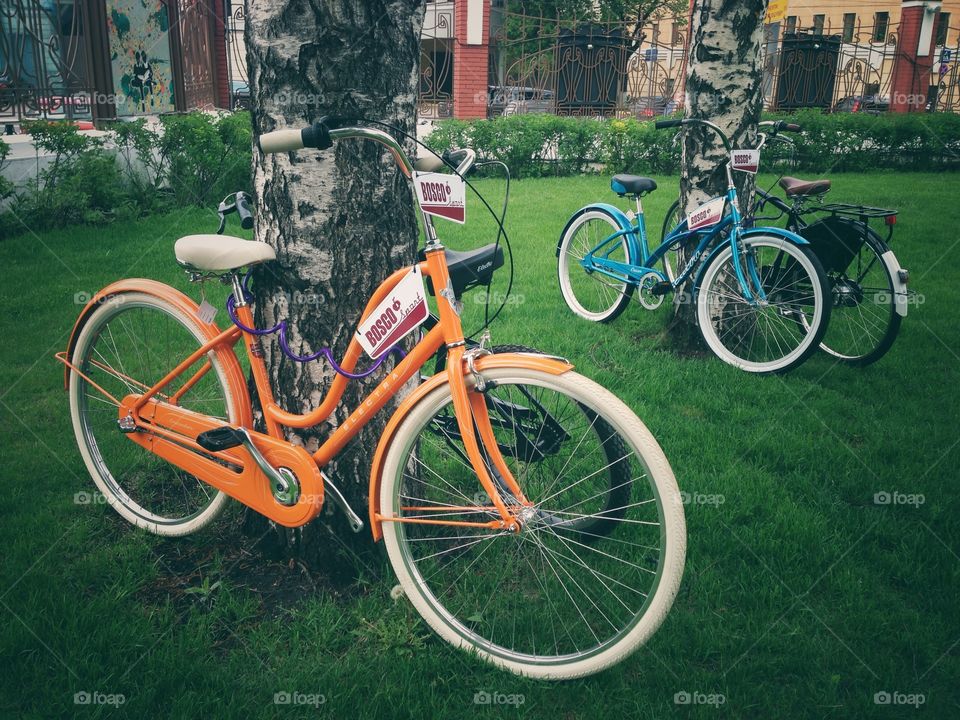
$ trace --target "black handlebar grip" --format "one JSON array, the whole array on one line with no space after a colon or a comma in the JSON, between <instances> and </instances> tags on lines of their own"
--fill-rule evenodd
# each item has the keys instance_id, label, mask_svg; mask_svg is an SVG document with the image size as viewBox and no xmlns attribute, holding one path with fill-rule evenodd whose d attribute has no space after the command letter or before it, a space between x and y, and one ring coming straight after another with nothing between
<instances>
[{"instance_id":1,"label":"black handlebar grip","mask_svg":"<svg viewBox=\"0 0 960 720\"><path fill-rule=\"evenodd\" d=\"M794 123L784 123L783 128L784 130L792 132L801 132L803 128L799 125Z\"/></svg>"},{"instance_id":2,"label":"black handlebar grip","mask_svg":"<svg viewBox=\"0 0 960 720\"><path fill-rule=\"evenodd\" d=\"M456 167L467 157L467 150L459 149L457 150L447 150L442 153L442 157L445 162Z\"/></svg>"},{"instance_id":3,"label":"black handlebar grip","mask_svg":"<svg viewBox=\"0 0 960 720\"><path fill-rule=\"evenodd\" d=\"M329 129L325 123L325 117L310 126L302 129L301 134L304 147L313 148L324 150L332 147L332 139L330 138Z\"/></svg>"},{"instance_id":4,"label":"black handlebar grip","mask_svg":"<svg viewBox=\"0 0 960 720\"><path fill-rule=\"evenodd\" d=\"M252 213L250 206L250 196L241 190L235 194L235 203L237 212L240 218L242 229L251 229L254 224Z\"/></svg>"},{"instance_id":5,"label":"black handlebar grip","mask_svg":"<svg viewBox=\"0 0 960 720\"><path fill-rule=\"evenodd\" d=\"M666 129L670 128L679 127L684 124L684 120L680 119L673 119L669 120L659 120L655 122L655 129Z\"/></svg>"}]
</instances>

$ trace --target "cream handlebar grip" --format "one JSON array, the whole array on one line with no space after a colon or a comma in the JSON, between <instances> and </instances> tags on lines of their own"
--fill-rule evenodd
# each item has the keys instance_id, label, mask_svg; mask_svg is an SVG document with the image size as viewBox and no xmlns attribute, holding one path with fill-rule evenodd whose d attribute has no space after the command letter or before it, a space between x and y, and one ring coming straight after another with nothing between
<instances>
[{"instance_id":1,"label":"cream handlebar grip","mask_svg":"<svg viewBox=\"0 0 960 720\"><path fill-rule=\"evenodd\" d=\"M301 129L283 129L262 134L259 138L259 145L263 153L288 152L305 148Z\"/></svg>"},{"instance_id":2,"label":"cream handlebar grip","mask_svg":"<svg viewBox=\"0 0 960 720\"><path fill-rule=\"evenodd\" d=\"M422 172L435 172L444 168L446 163L440 158L432 155L428 155L418 159L414 164L414 170Z\"/></svg>"}]
</instances>

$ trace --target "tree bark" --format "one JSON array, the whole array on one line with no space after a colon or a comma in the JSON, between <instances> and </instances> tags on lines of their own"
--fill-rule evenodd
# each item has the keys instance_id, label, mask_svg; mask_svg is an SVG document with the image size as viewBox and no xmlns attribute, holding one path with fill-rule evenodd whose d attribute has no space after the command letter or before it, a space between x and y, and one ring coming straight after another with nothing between
<instances>
[{"instance_id":1,"label":"tree bark","mask_svg":"<svg viewBox=\"0 0 960 720\"><path fill-rule=\"evenodd\" d=\"M256 325L267 328L286 319L291 350L303 356L327 345L338 359L344 354L369 296L389 273L414 259L418 233L411 190L388 152L370 141L339 141L329 150L267 155L254 150L253 169L256 204L256 238L275 247L278 261L257 268L253 278ZM424 0L247 0L246 42L255 135L281 128L305 126L326 115L380 120L414 135ZM319 519L294 533L277 528L282 550L314 566L332 567L339 562L338 548L353 556L371 543L369 533L351 534L341 514L328 503ZM336 374L323 360L300 365L282 356L276 337L264 338L265 359L278 404L289 411L305 413L319 405ZM391 410L389 404L325 470L357 511L364 518L371 456ZM287 429L287 438L313 452L393 365L389 360L381 371L364 380L351 382L338 410L322 425L304 430ZM247 518L247 529L262 535L269 521L260 516Z\"/></svg>"},{"instance_id":2,"label":"tree bark","mask_svg":"<svg viewBox=\"0 0 960 720\"><path fill-rule=\"evenodd\" d=\"M692 11L690 53L686 81L686 117L709 120L724 130L735 148L755 147L757 126L762 112L762 68L760 54L767 0L697 0ZM705 201L726 193L727 180L722 161L726 152L715 132L703 126L686 126L683 132L683 157L681 167L681 207L690 212ZM696 311L687 295L678 293L676 297L676 320L673 330L679 336L691 335ZM743 173L734 173L741 205L748 209L754 187L754 176Z\"/></svg>"}]
</instances>

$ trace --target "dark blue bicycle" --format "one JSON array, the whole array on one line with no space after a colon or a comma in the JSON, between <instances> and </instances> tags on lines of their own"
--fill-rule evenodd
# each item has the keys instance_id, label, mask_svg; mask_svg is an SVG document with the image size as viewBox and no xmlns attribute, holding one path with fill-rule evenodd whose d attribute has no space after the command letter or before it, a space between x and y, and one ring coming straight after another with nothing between
<instances>
[{"instance_id":1,"label":"dark blue bicycle","mask_svg":"<svg viewBox=\"0 0 960 720\"><path fill-rule=\"evenodd\" d=\"M592 321L609 322L625 310L634 294L645 309L656 309L667 295L688 285L688 296L696 305L697 324L708 346L722 360L751 373L783 372L799 365L817 348L828 324L831 306L828 280L820 263L801 236L777 227L744 227L732 170L756 172L759 152L733 150L727 136L714 123L697 119L657 121L658 130L700 123L716 132L729 155L724 161L728 182L727 194L708 201L689 213L651 253L649 248L641 198L658 187L651 178L616 174L610 184L617 196L634 198L637 210L624 212L609 203L590 204L576 212L566 225L557 246L559 284L566 303L575 314ZM679 250L683 250L684 266L674 269Z\"/></svg>"}]
</instances>

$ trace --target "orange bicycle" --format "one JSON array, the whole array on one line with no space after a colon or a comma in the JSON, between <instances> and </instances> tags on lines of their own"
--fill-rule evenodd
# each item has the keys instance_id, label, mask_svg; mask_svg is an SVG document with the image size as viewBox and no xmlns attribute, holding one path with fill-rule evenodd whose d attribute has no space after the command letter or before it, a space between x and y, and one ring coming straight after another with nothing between
<instances>
[{"instance_id":1,"label":"orange bicycle","mask_svg":"<svg viewBox=\"0 0 960 720\"><path fill-rule=\"evenodd\" d=\"M683 506L674 475L656 440L631 410L607 390L580 375L564 359L531 353L496 353L466 344L459 315L465 274L486 268L493 245L466 256L443 249L422 198L418 202L426 237L423 260L388 277L370 299L329 391L317 408L303 414L290 413L275 403L263 358L262 331L256 331L239 269L275 258L268 244L220 235L196 235L178 239L174 253L195 279L212 275L232 284L230 328L218 329L191 298L165 284L145 279L124 279L101 290L82 311L63 354L74 432L89 473L112 507L134 525L160 535L182 536L209 524L231 497L284 526L299 527L317 516L327 495L346 513L355 531L365 525L323 470L376 412L441 349L447 350L443 368L407 396L390 419L376 449L369 480L369 525L376 542L382 539L402 589L425 620L445 640L503 668L533 677L568 678L594 673L623 659L655 633L671 606L681 580L686 542ZM420 277L428 279L435 292L439 319L314 453L287 441L283 429L318 426L334 412L364 350L382 361L400 337L416 328L427 305ZM323 148L342 138L365 138L389 148L403 173L416 182L443 165L434 160L413 164L391 134L368 127L339 127L329 120L301 130L279 130L259 137L263 152L287 152L306 147ZM266 432L256 432L246 377L233 347L244 342ZM472 150L456 152L458 177L475 161Z\"/></svg>"}]
</instances>

